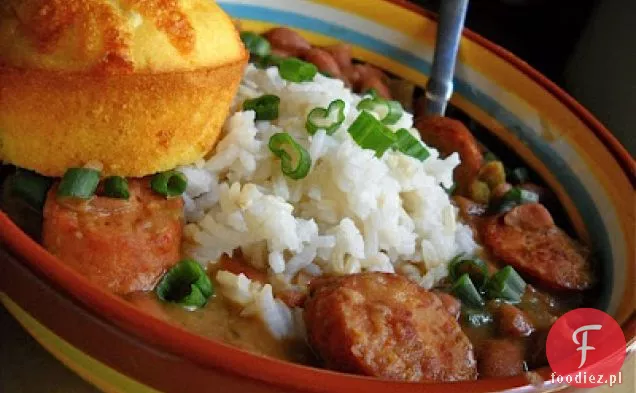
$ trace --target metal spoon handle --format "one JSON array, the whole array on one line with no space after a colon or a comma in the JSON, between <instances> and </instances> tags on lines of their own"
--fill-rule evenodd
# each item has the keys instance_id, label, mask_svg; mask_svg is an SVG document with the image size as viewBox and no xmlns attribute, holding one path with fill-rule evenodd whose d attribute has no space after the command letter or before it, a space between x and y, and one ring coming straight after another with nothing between
<instances>
[{"instance_id":1,"label":"metal spoon handle","mask_svg":"<svg viewBox=\"0 0 636 393\"><path fill-rule=\"evenodd\" d=\"M438 115L443 116L453 91L453 77L458 49L469 0L442 0L440 6L438 27L431 75L427 83L426 90L426 102L425 111L427 115Z\"/></svg>"}]
</instances>

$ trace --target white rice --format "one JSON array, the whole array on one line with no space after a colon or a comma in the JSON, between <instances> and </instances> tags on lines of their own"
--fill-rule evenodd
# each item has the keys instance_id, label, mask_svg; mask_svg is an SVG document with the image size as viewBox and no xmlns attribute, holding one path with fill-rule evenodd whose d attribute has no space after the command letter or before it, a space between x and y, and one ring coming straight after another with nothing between
<instances>
[{"instance_id":1,"label":"white rice","mask_svg":"<svg viewBox=\"0 0 636 393\"><path fill-rule=\"evenodd\" d=\"M404 274L425 288L430 288L447 275L447 262L459 253L473 254L477 246L468 227L458 222L456 209L441 185L451 187L453 169L460 163L457 153L441 160L436 149L428 148L431 156L423 162L389 149L381 158L375 157L374 151L361 149L346 131L359 114L356 106L362 97L353 93L339 80L317 75L313 82L293 83L282 80L276 68L261 70L249 65L247 69L215 153L208 161L181 168L189 182L185 197L186 215L186 253L204 264L215 263L222 254L240 248L251 265L268 273L271 282L262 286L242 277L221 270L217 276L222 292L232 301L243 307L243 315L257 316L265 322L274 336L281 338L298 335L297 313L272 296L279 291L294 288L303 290L303 277L325 274L339 275L370 271L395 272ZM279 160L268 149L269 137L278 132L287 132L310 153L312 160L311 172L303 180L292 180L282 174ZM345 101L345 120L335 133L327 136L323 129L310 137L305 128L306 116L315 107L325 107L336 98ZM264 94L276 94L281 100L278 120L255 122L255 112L238 110L245 99L258 97ZM388 127L394 131L404 127L419 139L410 114L405 113L398 123Z\"/></svg>"}]
</instances>

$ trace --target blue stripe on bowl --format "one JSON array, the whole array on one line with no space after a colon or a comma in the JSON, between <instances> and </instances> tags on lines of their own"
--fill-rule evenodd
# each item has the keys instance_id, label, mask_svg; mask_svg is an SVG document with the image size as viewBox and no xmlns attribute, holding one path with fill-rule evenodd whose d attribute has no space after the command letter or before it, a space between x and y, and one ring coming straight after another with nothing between
<instances>
[{"instance_id":1,"label":"blue stripe on bowl","mask_svg":"<svg viewBox=\"0 0 636 393\"><path fill-rule=\"evenodd\" d=\"M591 233L591 245L600 266L602 290L596 302L595 307L606 310L610 302L613 272L613 258L607 230L593 200L581 182L563 159L531 128L492 98L463 80L454 78L455 91L502 124L534 153L553 174L569 195ZM430 75L431 63L407 51L349 28L297 13L260 6L217 1L219 5L229 14L236 18L261 21L298 28L333 37L339 40L353 44L388 57L400 63L417 70L425 75Z\"/></svg>"}]
</instances>

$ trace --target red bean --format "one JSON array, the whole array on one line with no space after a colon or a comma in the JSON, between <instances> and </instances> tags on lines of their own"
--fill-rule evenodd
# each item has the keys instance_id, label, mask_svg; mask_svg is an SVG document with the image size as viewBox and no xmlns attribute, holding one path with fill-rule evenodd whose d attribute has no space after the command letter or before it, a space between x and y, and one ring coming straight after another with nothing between
<instances>
[{"instance_id":1,"label":"red bean","mask_svg":"<svg viewBox=\"0 0 636 393\"><path fill-rule=\"evenodd\" d=\"M553 227L555 224L552 217L547 209L543 205L536 203L532 204L524 204L516 207L505 214L504 221L506 225L517 227L524 230L536 230Z\"/></svg>"},{"instance_id":2,"label":"red bean","mask_svg":"<svg viewBox=\"0 0 636 393\"><path fill-rule=\"evenodd\" d=\"M336 78L340 78L342 74L341 70L333 56L328 52L326 50L314 47L307 51L304 56L305 60L315 65L320 71L325 73L332 77Z\"/></svg>"},{"instance_id":3,"label":"red bean","mask_svg":"<svg viewBox=\"0 0 636 393\"><path fill-rule=\"evenodd\" d=\"M325 47L323 48L332 55L334 59L337 63L341 71L347 70L352 67L352 58L351 47L347 44L342 43L334 45Z\"/></svg>"},{"instance_id":4,"label":"red bean","mask_svg":"<svg viewBox=\"0 0 636 393\"><path fill-rule=\"evenodd\" d=\"M278 57L285 58L292 57L292 56L288 51L281 49L277 49L275 48L271 50L271 54Z\"/></svg>"},{"instance_id":5,"label":"red bean","mask_svg":"<svg viewBox=\"0 0 636 393\"><path fill-rule=\"evenodd\" d=\"M280 27L269 30L264 36L270 43L273 49L283 50L284 51L295 57L300 57L311 48L310 43L296 32L288 28L283 27Z\"/></svg>"},{"instance_id":6,"label":"red bean","mask_svg":"<svg viewBox=\"0 0 636 393\"><path fill-rule=\"evenodd\" d=\"M527 314L515 306L508 304L502 304L497 310L498 325L500 333L505 336L526 337L530 335L534 331L534 327Z\"/></svg>"},{"instance_id":7,"label":"red bean","mask_svg":"<svg viewBox=\"0 0 636 393\"><path fill-rule=\"evenodd\" d=\"M362 78L360 83L360 87L358 90L363 93L373 88L377 93L378 96L387 99L391 99L391 95L388 87L379 77L375 76L370 76L372 77Z\"/></svg>"}]
</instances>

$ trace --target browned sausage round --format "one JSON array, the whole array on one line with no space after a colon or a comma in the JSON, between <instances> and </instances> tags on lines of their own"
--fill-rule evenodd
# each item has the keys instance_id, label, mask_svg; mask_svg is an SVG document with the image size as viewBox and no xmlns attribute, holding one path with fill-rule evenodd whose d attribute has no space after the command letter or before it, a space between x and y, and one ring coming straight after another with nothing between
<instances>
[{"instance_id":1,"label":"browned sausage round","mask_svg":"<svg viewBox=\"0 0 636 393\"><path fill-rule=\"evenodd\" d=\"M49 192L43 214L43 245L63 262L96 284L118 294L123 294L135 291L150 290L165 271L179 260L183 221L183 203L181 198L166 199L150 190L149 181L130 179L129 184L130 200L123 200L97 196L87 201L56 198L56 186Z\"/></svg>"},{"instance_id":2,"label":"browned sausage round","mask_svg":"<svg viewBox=\"0 0 636 393\"><path fill-rule=\"evenodd\" d=\"M342 75L341 70L338 64L334 58L330 53L323 49L319 48L312 48L305 52L304 56L304 60L313 64L322 72L327 74L331 77L336 78L340 78Z\"/></svg>"},{"instance_id":3,"label":"browned sausage round","mask_svg":"<svg viewBox=\"0 0 636 393\"><path fill-rule=\"evenodd\" d=\"M476 378L476 368L472 345L457 322L445 308L438 297L400 275L381 273L364 273L334 278L313 280L310 286L310 295L305 304L305 318L309 342L328 367L340 371L399 380L422 381L447 381L470 380Z\"/></svg>"},{"instance_id":4,"label":"browned sausage round","mask_svg":"<svg viewBox=\"0 0 636 393\"><path fill-rule=\"evenodd\" d=\"M263 35L270 43L273 49L282 50L292 56L297 57L303 56L305 52L312 48L311 47L310 43L298 33L288 28L282 27L278 27L270 30Z\"/></svg>"},{"instance_id":5,"label":"browned sausage round","mask_svg":"<svg viewBox=\"0 0 636 393\"><path fill-rule=\"evenodd\" d=\"M462 163L455 169L454 178L457 184L459 194L466 196L470 196L470 188L473 181L476 177L482 165L483 157L476 140L471 133L461 122L445 117L423 117L416 119L415 126L419 131L424 142L428 145L434 147L439 150L442 155L446 156L454 152L458 152Z\"/></svg>"},{"instance_id":6,"label":"browned sausage round","mask_svg":"<svg viewBox=\"0 0 636 393\"><path fill-rule=\"evenodd\" d=\"M451 295L447 293L441 292L435 292L435 293L442 303L444 307L455 319L459 318L461 311L461 303L458 299Z\"/></svg>"},{"instance_id":7,"label":"browned sausage round","mask_svg":"<svg viewBox=\"0 0 636 393\"><path fill-rule=\"evenodd\" d=\"M524 370L524 361L525 349L521 343L510 339L490 339L483 342L479 347L477 353L477 361L480 378L490 378L514 376L521 374Z\"/></svg>"},{"instance_id":8,"label":"browned sausage round","mask_svg":"<svg viewBox=\"0 0 636 393\"><path fill-rule=\"evenodd\" d=\"M489 219L484 228L482 239L493 255L503 262L511 265L520 272L528 275L534 278L544 285L557 289L582 290L589 288L594 284L594 275L585 249L579 245L547 218L550 213L542 206L536 203L534 206L524 205L514 208L510 212Z\"/></svg>"}]
</instances>

